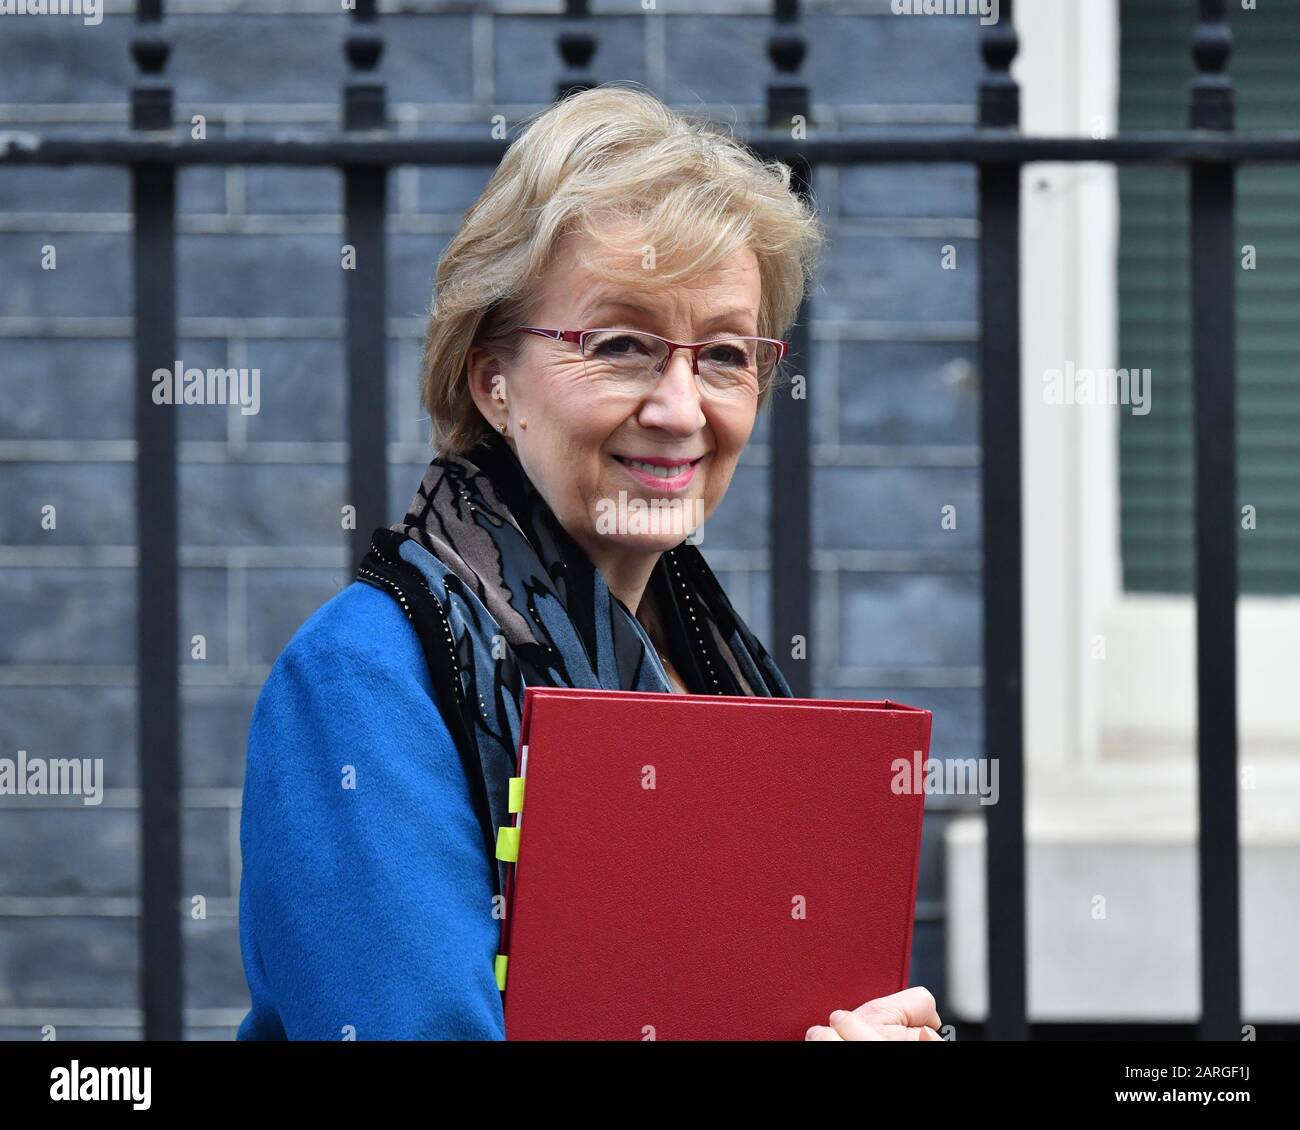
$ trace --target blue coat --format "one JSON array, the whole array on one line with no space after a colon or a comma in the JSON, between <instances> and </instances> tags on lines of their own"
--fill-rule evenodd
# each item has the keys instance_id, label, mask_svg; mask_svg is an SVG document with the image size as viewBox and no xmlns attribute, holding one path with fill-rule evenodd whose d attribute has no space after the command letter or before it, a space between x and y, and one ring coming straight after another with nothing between
<instances>
[{"instance_id":1,"label":"blue coat","mask_svg":"<svg viewBox=\"0 0 1300 1130\"><path fill-rule=\"evenodd\" d=\"M493 914L492 869L460 759L437 707L417 635L395 600L367 585L355 582L311 616L280 655L260 694L250 727L241 821L240 942L252 1006L239 1028L238 1039L504 1039L503 1009L493 970L501 923Z\"/></svg>"}]
</instances>

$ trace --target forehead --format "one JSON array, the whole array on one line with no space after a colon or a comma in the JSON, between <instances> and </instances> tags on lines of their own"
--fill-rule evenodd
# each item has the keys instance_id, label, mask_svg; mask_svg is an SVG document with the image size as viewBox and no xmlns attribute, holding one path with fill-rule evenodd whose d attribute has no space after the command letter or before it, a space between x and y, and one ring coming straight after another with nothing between
<instances>
[{"instance_id":1,"label":"forehead","mask_svg":"<svg viewBox=\"0 0 1300 1130\"><path fill-rule=\"evenodd\" d=\"M655 281L657 259L652 248L624 244L611 237L612 246L583 232L569 233L560 241L546 273L540 295L544 307L591 315L601 310L670 318L688 308L697 313L703 306L748 321L751 331L756 323L761 295L761 283L756 254L746 247L684 278Z\"/></svg>"}]
</instances>

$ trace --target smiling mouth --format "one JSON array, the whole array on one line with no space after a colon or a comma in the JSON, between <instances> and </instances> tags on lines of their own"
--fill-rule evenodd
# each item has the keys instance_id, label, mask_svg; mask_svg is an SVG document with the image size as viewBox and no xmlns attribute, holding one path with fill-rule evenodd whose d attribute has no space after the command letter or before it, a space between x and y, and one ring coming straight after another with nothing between
<instances>
[{"instance_id":1,"label":"smiling mouth","mask_svg":"<svg viewBox=\"0 0 1300 1130\"><path fill-rule=\"evenodd\" d=\"M638 460L612 454L613 459L644 487L652 491L664 493L673 493L685 490L694 479L698 465L704 457L670 463L662 458L654 461Z\"/></svg>"},{"instance_id":2,"label":"smiling mouth","mask_svg":"<svg viewBox=\"0 0 1300 1130\"><path fill-rule=\"evenodd\" d=\"M616 455L612 457L624 465L645 474L664 479L674 479L679 478L698 463L703 456L693 460L687 460L671 465L641 461Z\"/></svg>"}]
</instances>

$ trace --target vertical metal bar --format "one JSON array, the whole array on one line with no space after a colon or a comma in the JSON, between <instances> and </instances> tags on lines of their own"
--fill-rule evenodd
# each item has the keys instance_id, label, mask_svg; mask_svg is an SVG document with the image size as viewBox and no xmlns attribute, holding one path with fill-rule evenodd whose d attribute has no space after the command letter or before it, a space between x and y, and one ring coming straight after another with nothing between
<instances>
[{"instance_id":1,"label":"vertical metal bar","mask_svg":"<svg viewBox=\"0 0 1300 1130\"><path fill-rule=\"evenodd\" d=\"M354 249L354 268L346 270L347 410L349 453L348 501L354 508L355 527L350 533L349 577L368 550L373 529L390 524L387 497L387 395L386 260L387 166L358 165L344 167L345 242ZM385 86L372 75L383 52L383 40L374 30L358 29L347 37L344 50L354 71L344 90L344 128L351 131L383 128L386 120ZM376 22L376 0L358 0L352 15L359 26Z\"/></svg>"},{"instance_id":2,"label":"vertical metal bar","mask_svg":"<svg viewBox=\"0 0 1300 1130\"><path fill-rule=\"evenodd\" d=\"M812 475L809 400L793 398L788 387L774 389L770 421L769 462L772 630L772 651L796 698L813 696L814 643L811 639L813 621L811 551L812 542L811 513ZM791 370L807 379L813 363L808 325L810 306L806 299L789 334ZM794 163L793 187L803 195L808 193L811 173L806 162ZM804 660L790 658L796 635L805 641Z\"/></svg>"},{"instance_id":3,"label":"vertical metal bar","mask_svg":"<svg viewBox=\"0 0 1300 1130\"><path fill-rule=\"evenodd\" d=\"M140 930L141 996L146 1040L180 1040L183 1035L183 947L180 910L181 877L180 744L176 424L173 406L154 404L151 374L159 367L170 371L177 360L175 286L175 169L168 165L138 165L132 169L135 369L137 576L137 712L141 806L141 907ZM162 23L162 0L140 0L137 19L142 26L131 47L142 77L132 91L132 129L169 130L172 124L172 91L161 77L170 49L163 35L142 27Z\"/></svg>"},{"instance_id":4,"label":"vertical metal bar","mask_svg":"<svg viewBox=\"0 0 1300 1130\"><path fill-rule=\"evenodd\" d=\"M986 880L988 921L989 1013L985 1032L989 1039L1024 1039L1028 1036L1023 727L1022 533L1020 387L1021 354L1020 301L1020 168L1009 164L983 164L979 173L980 254L982 502L983 530L983 633L985 698L984 757L999 758L1001 789L999 803L989 808L987 817ZM986 70L980 89L980 127L1013 130L1019 125L1019 90L1008 69L1018 49L1011 0L1002 0L1000 20L981 37Z\"/></svg>"},{"instance_id":5,"label":"vertical metal bar","mask_svg":"<svg viewBox=\"0 0 1300 1130\"><path fill-rule=\"evenodd\" d=\"M1192 163L1190 175L1193 430L1197 633L1199 878L1201 978L1201 1016L1198 1033L1201 1040L1239 1040L1241 1022L1237 750L1236 605L1238 585L1237 540L1235 377L1235 165ZM1233 88L1225 71L1232 44L1223 0L1200 0L1193 52L1198 72L1191 85L1191 128L1230 132L1234 127Z\"/></svg>"},{"instance_id":6,"label":"vertical metal bar","mask_svg":"<svg viewBox=\"0 0 1300 1130\"><path fill-rule=\"evenodd\" d=\"M566 0L564 15L567 20L582 21L571 28L566 28L558 34L556 44L563 66L563 73L557 83L555 101L561 101L571 94L591 88L596 84L590 70L591 61L597 51L597 39L588 29L586 21L590 14L587 0Z\"/></svg>"},{"instance_id":7,"label":"vertical metal bar","mask_svg":"<svg viewBox=\"0 0 1300 1130\"><path fill-rule=\"evenodd\" d=\"M811 697L813 653L809 642L812 634L811 517L811 456L809 399L795 398L790 387L778 386L772 392L769 451L772 652L796 697ZM809 87L798 80L798 72L806 52L806 39L798 27L799 7L797 0L778 0L773 9L776 25L767 48L778 77L767 86L767 126L775 130L807 129L811 119ZM805 297L789 335L791 346L788 367L807 378L812 362L808 324L811 306ZM810 198L811 166L800 157L791 163L793 188L806 199ZM804 660L791 659L795 636L805 640Z\"/></svg>"}]
</instances>

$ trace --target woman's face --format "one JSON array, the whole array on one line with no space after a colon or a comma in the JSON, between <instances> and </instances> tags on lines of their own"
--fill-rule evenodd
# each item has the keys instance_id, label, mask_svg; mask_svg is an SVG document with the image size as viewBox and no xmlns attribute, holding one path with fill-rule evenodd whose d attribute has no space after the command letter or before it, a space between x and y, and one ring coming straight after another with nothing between
<instances>
[{"instance_id":1,"label":"woman's face","mask_svg":"<svg viewBox=\"0 0 1300 1130\"><path fill-rule=\"evenodd\" d=\"M577 344L522 334L519 356L493 384L493 368L485 358L475 362L474 395L490 424L508 423L508 436L525 470L560 521L597 565L621 555L658 554L678 544L712 513L725 493L756 419L757 395L718 397L700 392L687 350L675 351L662 374L648 388L628 394L592 380ZM574 234L561 241L544 278L530 326L563 330L610 328L647 331L677 342L697 342L727 335L756 336L760 294L758 263L752 250L738 253L715 269L689 282L656 287L650 270L644 287L608 282L581 266L582 256L612 254L587 236ZM636 462L670 468L670 478L655 476ZM637 521L651 513L657 503L660 519Z\"/></svg>"}]
</instances>

